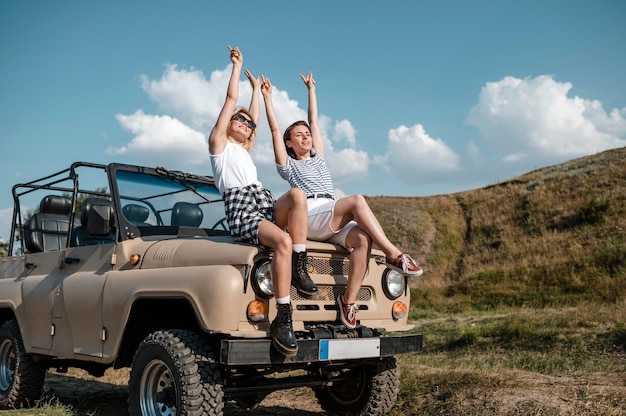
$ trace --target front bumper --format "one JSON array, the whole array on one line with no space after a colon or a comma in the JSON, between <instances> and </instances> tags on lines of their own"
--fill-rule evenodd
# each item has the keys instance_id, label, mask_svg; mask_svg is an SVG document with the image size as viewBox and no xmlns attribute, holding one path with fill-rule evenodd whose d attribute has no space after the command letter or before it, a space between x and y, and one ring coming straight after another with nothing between
<instances>
[{"instance_id":1,"label":"front bumper","mask_svg":"<svg viewBox=\"0 0 626 416\"><path fill-rule=\"evenodd\" d=\"M396 336L379 336L360 338L322 339L306 339L298 340L298 354L292 357L286 357L273 348L271 339L226 339L221 341L220 363L229 366L260 365L291 364L342 361L391 356L422 351L422 334L411 334Z\"/></svg>"}]
</instances>

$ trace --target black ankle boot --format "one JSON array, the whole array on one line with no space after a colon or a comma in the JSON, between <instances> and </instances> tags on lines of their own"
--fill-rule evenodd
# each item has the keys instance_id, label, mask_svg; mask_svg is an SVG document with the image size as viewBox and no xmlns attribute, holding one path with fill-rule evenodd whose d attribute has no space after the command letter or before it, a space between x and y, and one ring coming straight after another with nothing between
<instances>
[{"instance_id":1,"label":"black ankle boot","mask_svg":"<svg viewBox=\"0 0 626 416\"><path fill-rule=\"evenodd\" d=\"M307 270L307 251L298 253L294 252L292 254L292 284L300 293L310 297L315 295L319 292L317 287L310 277Z\"/></svg>"},{"instance_id":2,"label":"black ankle boot","mask_svg":"<svg viewBox=\"0 0 626 416\"><path fill-rule=\"evenodd\" d=\"M292 325L292 313L291 304L277 304L277 315L271 325L271 330L272 342L275 348L281 353L286 356L296 356L298 349Z\"/></svg>"}]
</instances>

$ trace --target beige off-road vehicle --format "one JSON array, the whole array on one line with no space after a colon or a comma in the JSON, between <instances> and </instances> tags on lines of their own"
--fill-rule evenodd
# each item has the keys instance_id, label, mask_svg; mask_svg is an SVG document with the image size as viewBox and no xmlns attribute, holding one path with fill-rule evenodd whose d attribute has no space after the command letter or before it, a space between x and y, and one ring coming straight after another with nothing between
<instances>
[{"instance_id":1,"label":"beige off-road vehicle","mask_svg":"<svg viewBox=\"0 0 626 416\"><path fill-rule=\"evenodd\" d=\"M276 313L269 262L273 253L258 246L234 242L229 233L222 199L211 177L168 170L120 164L103 165L79 162L66 169L35 181L13 186L14 211L8 257L0 259L0 409L33 405L41 396L46 370L64 371L69 367L81 368L98 377L109 368L131 367L128 401L130 415L222 415L225 401L232 400L245 409L252 409L274 390L310 386L327 414L350 415L383 415L393 407L399 390L399 373L394 355L421 351L422 337L418 333L396 334L413 328L406 323L411 297L406 276L385 268L382 252L374 250L357 302L359 308L357 329L349 330L339 322L336 300L345 288L349 255L343 248L326 243L308 242L308 272L320 290L314 299L302 297L292 288L293 324L299 346L297 355L289 358L273 350L269 326Z\"/></svg>"}]
</instances>

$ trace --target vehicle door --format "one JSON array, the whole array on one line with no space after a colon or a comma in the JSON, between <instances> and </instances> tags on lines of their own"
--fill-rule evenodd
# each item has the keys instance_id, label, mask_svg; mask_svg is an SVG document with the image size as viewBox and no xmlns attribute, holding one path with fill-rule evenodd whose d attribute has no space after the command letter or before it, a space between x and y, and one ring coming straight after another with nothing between
<instances>
[{"instance_id":1,"label":"vehicle door","mask_svg":"<svg viewBox=\"0 0 626 416\"><path fill-rule=\"evenodd\" d=\"M50 350L55 331L51 315L53 300L62 282L63 274L62 259L65 254L61 251L25 254L25 266L28 272L22 281L22 301L21 312L26 321L27 330L30 335L32 348Z\"/></svg>"},{"instance_id":2,"label":"vehicle door","mask_svg":"<svg viewBox=\"0 0 626 416\"><path fill-rule=\"evenodd\" d=\"M111 269L111 261L114 251L114 243L102 244L69 248L65 250L64 266L52 302L52 322L56 332L52 344L52 353L57 356L81 358L79 356L101 357L103 342L102 295L104 285L108 274Z\"/></svg>"}]
</instances>

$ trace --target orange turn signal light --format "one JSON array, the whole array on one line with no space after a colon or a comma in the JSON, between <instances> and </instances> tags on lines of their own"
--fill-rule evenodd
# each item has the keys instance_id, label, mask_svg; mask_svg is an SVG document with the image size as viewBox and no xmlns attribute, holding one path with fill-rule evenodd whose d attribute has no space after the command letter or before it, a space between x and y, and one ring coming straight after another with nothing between
<instances>
[{"instance_id":1,"label":"orange turn signal light","mask_svg":"<svg viewBox=\"0 0 626 416\"><path fill-rule=\"evenodd\" d=\"M258 300L253 300L248 304L247 311L247 315L248 319L252 322L259 322L268 320L269 312L269 306L265 302Z\"/></svg>"},{"instance_id":2,"label":"orange turn signal light","mask_svg":"<svg viewBox=\"0 0 626 416\"><path fill-rule=\"evenodd\" d=\"M406 304L400 301L396 301L392 306L392 316L394 320L398 320L402 319L406 317L408 313L408 308Z\"/></svg>"},{"instance_id":3,"label":"orange turn signal light","mask_svg":"<svg viewBox=\"0 0 626 416\"><path fill-rule=\"evenodd\" d=\"M131 254L129 260L132 265L137 265L139 262L141 258L142 257L138 254L134 253L135 254Z\"/></svg>"}]
</instances>

